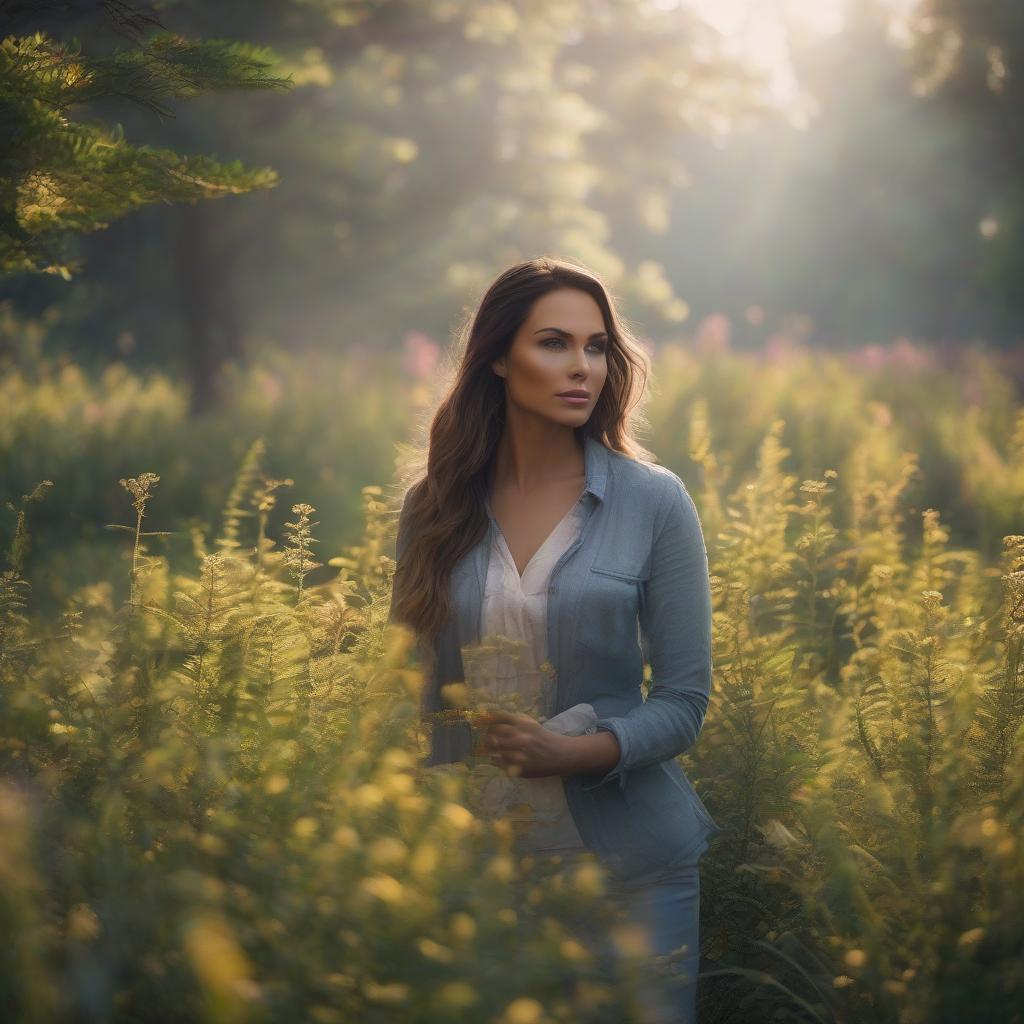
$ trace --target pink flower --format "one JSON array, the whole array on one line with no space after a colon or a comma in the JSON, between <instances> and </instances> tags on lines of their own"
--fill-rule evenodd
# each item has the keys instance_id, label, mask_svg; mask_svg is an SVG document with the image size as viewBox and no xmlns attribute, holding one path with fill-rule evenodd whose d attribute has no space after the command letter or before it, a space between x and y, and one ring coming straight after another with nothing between
<instances>
[{"instance_id":1,"label":"pink flower","mask_svg":"<svg viewBox=\"0 0 1024 1024\"><path fill-rule=\"evenodd\" d=\"M694 345L696 352L703 356L710 356L718 354L723 354L729 351L731 342L731 322L726 314L714 313L704 318L698 325Z\"/></svg>"},{"instance_id":2,"label":"pink flower","mask_svg":"<svg viewBox=\"0 0 1024 1024\"><path fill-rule=\"evenodd\" d=\"M870 344L848 353L847 360L852 365L867 370L878 370L884 368L888 362L887 350L878 344Z\"/></svg>"},{"instance_id":3,"label":"pink flower","mask_svg":"<svg viewBox=\"0 0 1024 1024\"><path fill-rule=\"evenodd\" d=\"M925 348L916 346L904 336L896 339L891 349L890 364L897 368L914 371L926 370L932 367L933 363L932 355Z\"/></svg>"},{"instance_id":4,"label":"pink flower","mask_svg":"<svg viewBox=\"0 0 1024 1024\"><path fill-rule=\"evenodd\" d=\"M283 393L283 387L279 377L275 374L264 371L262 374L261 387L264 397L271 406L276 406L279 402Z\"/></svg>"},{"instance_id":5,"label":"pink flower","mask_svg":"<svg viewBox=\"0 0 1024 1024\"><path fill-rule=\"evenodd\" d=\"M440 346L426 334L417 330L410 330L404 336L402 366L403 371L415 379L421 381L427 380L433 376L438 365L441 353Z\"/></svg>"},{"instance_id":6,"label":"pink flower","mask_svg":"<svg viewBox=\"0 0 1024 1024\"><path fill-rule=\"evenodd\" d=\"M771 363L783 361L799 347L794 338L785 332L777 331L769 336L761 351L762 361Z\"/></svg>"}]
</instances>

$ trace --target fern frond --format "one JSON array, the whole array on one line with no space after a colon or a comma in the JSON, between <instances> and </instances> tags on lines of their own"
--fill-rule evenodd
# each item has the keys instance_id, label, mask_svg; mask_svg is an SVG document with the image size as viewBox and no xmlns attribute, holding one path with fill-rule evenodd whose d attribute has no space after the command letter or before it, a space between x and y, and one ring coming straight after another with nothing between
<instances>
[{"instance_id":1,"label":"fern frond","mask_svg":"<svg viewBox=\"0 0 1024 1024\"><path fill-rule=\"evenodd\" d=\"M250 446L243 459L228 496L223 513L223 525L220 537L216 540L216 544L221 550L228 551L236 549L240 546L239 536L241 519L254 517L255 512L244 507L244 503L253 493L260 470L260 464L266 452L266 446L262 439L256 439Z\"/></svg>"}]
</instances>

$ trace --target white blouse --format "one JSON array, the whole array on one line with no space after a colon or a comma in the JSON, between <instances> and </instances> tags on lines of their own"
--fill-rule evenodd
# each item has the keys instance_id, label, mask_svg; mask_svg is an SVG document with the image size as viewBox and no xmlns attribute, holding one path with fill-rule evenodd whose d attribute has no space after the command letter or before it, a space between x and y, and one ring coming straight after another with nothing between
<instances>
[{"instance_id":1,"label":"white blouse","mask_svg":"<svg viewBox=\"0 0 1024 1024\"><path fill-rule=\"evenodd\" d=\"M481 637L478 644L462 648L465 680L475 707L495 706L529 714L554 731L575 735L591 730L598 717L590 704L579 704L554 717L555 681L547 650L547 586L553 566L577 537L581 521L581 499L569 510L530 559L521 578L502 531L496 527L489 557L481 614ZM585 848L565 800L562 777L515 778L484 756L470 768L469 791L476 813L484 817L504 817L513 824L524 853L577 853Z\"/></svg>"}]
</instances>

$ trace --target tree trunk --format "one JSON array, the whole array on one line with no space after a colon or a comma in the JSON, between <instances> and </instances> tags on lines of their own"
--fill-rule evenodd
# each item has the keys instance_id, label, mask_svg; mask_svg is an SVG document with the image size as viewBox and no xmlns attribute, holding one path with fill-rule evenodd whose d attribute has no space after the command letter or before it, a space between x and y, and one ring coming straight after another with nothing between
<instances>
[{"instance_id":1,"label":"tree trunk","mask_svg":"<svg viewBox=\"0 0 1024 1024\"><path fill-rule=\"evenodd\" d=\"M199 201L182 206L178 250L178 276L181 301L187 371L191 392L191 412L199 414L212 410L222 398L222 368L225 358L241 360L243 356L243 332L231 285L233 263L229 253L215 253L209 201Z\"/></svg>"}]
</instances>

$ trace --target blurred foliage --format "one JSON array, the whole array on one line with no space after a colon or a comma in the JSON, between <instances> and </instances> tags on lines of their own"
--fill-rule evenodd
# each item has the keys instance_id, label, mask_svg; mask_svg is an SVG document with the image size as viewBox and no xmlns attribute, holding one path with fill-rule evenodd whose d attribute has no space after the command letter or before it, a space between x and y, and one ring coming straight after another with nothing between
<instances>
[{"instance_id":1,"label":"blurred foliage","mask_svg":"<svg viewBox=\"0 0 1024 1024\"><path fill-rule=\"evenodd\" d=\"M167 122L124 111L127 133L177 151L227 150L254 164L273 166L281 178L276 189L241 201L147 211L81 243L84 273L57 291L46 281L13 280L6 292L37 313L54 301L66 309L77 358L108 357L123 343L140 359L188 376L196 408L214 405L218 368L272 337L295 346L333 347L340 332L375 345L409 327L441 335L456 309L504 264L543 251L573 254L607 276L622 297L668 325L685 319L686 308L656 260L615 246L607 213L610 206L628 202L661 232L671 192L685 182L685 163L664 142L687 132L719 137L727 126L764 108L756 76L726 56L716 33L687 10L628 0L556 0L522 5L500 2L304 0L237 5L180 0L156 5L174 30L190 40L235 33L240 25L253 47L271 46L295 86L287 95L219 96L216 104L180 104ZM125 297L145 294L142 306Z\"/></svg>"},{"instance_id":2,"label":"blurred foliage","mask_svg":"<svg viewBox=\"0 0 1024 1024\"><path fill-rule=\"evenodd\" d=\"M309 536L294 535L280 548L264 531L275 483L260 476L252 459L235 495L253 520L244 534L261 545L203 550L197 573L177 573L163 557L149 556L142 524L160 500L159 481L149 472L120 482L135 508L132 603L118 607L101 579L72 595L58 621L42 628L12 596L22 581L13 567L0 578L0 908L5 940L0 966L0 998L10 1024L52 1020L450 1020L477 1014L510 1023L543 1019L542 1004L566 1020L596 1006L603 1021L635 1019L630 934L622 925L622 986L613 989L597 954L588 949L585 926L614 936L617 925L595 901L604 889L604 873L592 858L563 879L542 863L535 870L511 857L512 829L476 821L462 803L459 776L416 768L418 670L407 659L408 634L386 631L389 530L374 486L363 489L368 532L352 556L359 568L324 587L301 587ZM583 982L570 994L563 987L567 970ZM300 518L313 509L297 503L291 511Z\"/></svg>"},{"instance_id":3,"label":"blurred foliage","mask_svg":"<svg viewBox=\"0 0 1024 1024\"><path fill-rule=\"evenodd\" d=\"M383 459L375 483L355 487L363 520L354 542L332 558L299 466L292 481L266 472L266 452L285 436L250 444L239 459L217 450L228 435L207 424L205 456L168 474L142 442L117 429L133 421L198 454L174 388L114 370L107 382L88 382L72 364L4 372L16 432L4 439L4 459L32 444L60 446L95 408L78 456L47 464L72 475L82 460L98 494L122 445L137 463L115 488L108 524L125 562L69 588L51 613L38 606L25 569L48 539L36 529L48 507L69 501L59 475L8 491L10 552L0 582L0 881L0 999L12 1024L57 1020L174 1021L638 1021L634 984L646 968L635 935L608 915L603 868L593 858L563 878L556 865L515 856L509 823L477 820L466 807L465 771L422 767L426 738L416 712L422 677L407 630L387 625L396 509ZM952 544L942 513L908 505L916 458L902 446L933 422L880 418L881 399L859 404L870 377L833 358L815 371L829 385L795 395L812 355L793 351L754 371L745 358L666 349L659 364L658 432L674 430L666 461L686 457L708 544L714 602L715 688L700 742L680 758L723 830L702 861L702 1020L915 1024L1012 1020L1021 1003L1024 852L1018 828L1024 804L1024 536L1008 534L995 558ZM730 414L730 392L753 395L741 374L757 372L765 409L819 425L793 437L840 457L807 477L787 467L813 457L790 451L783 419L772 419L744 468L719 438L738 445L761 413ZM219 525L194 524L191 552L165 556L158 536L191 477L202 472L223 480ZM884 374L895 396L920 390L943 417L941 384L953 371L907 367ZM1020 492L1021 427L1005 452L989 494ZM979 354L972 373L999 393L993 364ZM604 935L621 954L622 974L614 974L598 948ZM284 487L294 485L291 521L274 527ZM336 577L317 581L311 553L315 544ZM332 406L342 417L355 386ZM237 467L225 475L213 454Z\"/></svg>"},{"instance_id":4,"label":"blurred foliage","mask_svg":"<svg viewBox=\"0 0 1024 1024\"><path fill-rule=\"evenodd\" d=\"M280 55L275 70L295 84L286 94L246 89L207 98L161 100L160 113L100 95L85 106L96 121L123 121L125 137L170 153L229 152L250 165L277 169L279 185L217 203L151 204L71 244L84 269L69 282L32 274L10 275L0 286L27 313L59 306L66 326L60 342L79 362L101 365L113 358L187 377L192 407L205 410L221 399L219 369L270 344L333 351L342 338L391 349L409 329L444 340L460 310L510 261L548 251L578 257L603 274L652 338L659 341L717 311L730 315L738 347L754 347L793 314L805 318L809 343L841 349L900 336L949 340L982 337L1006 348L1022 334L1019 275L1023 246L1014 64L1022 39L1017 5L1001 0L980 11L952 0L917 4L896 32L892 8L879 0L847 5L845 30L819 37L791 19L790 49L799 98L784 104L690 5L614 0L513 4L480 0L371 3L354 0L293 0L243 5L163 0L151 8L195 49L245 30L238 47ZM20 5L19 35L44 24L54 40L74 32L85 53L107 61L111 42L93 3Z\"/></svg>"},{"instance_id":5,"label":"blurred foliage","mask_svg":"<svg viewBox=\"0 0 1024 1024\"><path fill-rule=\"evenodd\" d=\"M25 562L39 602L61 604L74 589L96 578L121 578L118 540L102 527L116 518L124 496L116 481L135 475L138 465L154 466L161 476L160 551L178 559L193 550L193 530L218 530L233 474L254 441L263 439L267 474L294 480L294 491L318 509L319 535L327 552L355 542L361 529L360 488L395 473L395 444L418 428L438 399L446 371L441 350L425 336L409 335L401 356L354 343L343 358L315 351L293 356L271 348L252 365L228 368L226 403L206 416L190 415L186 386L160 373L137 374L118 362L90 373L65 356L46 356L47 339L62 328L58 320L30 321L0 309L0 477L9 496L30 492L41 477L54 481L54 496L35 511L37 541ZM983 349L945 350L903 343L836 354L819 352L780 336L761 354L731 352L724 323L707 322L692 342L681 339L657 348L649 402L650 447L703 498L708 527L715 532L725 524L714 492L737 484L754 470L762 436L781 418L792 471L806 479L834 466L843 500L836 512L843 527L850 501L868 501L871 480L907 478L907 503L912 512L939 507L956 541L995 557L1000 537L1017 529L1024 500L1024 439L1019 398L1001 355ZM714 436L714 464L702 464L691 456ZM280 532L285 516L276 510L270 526ZM314 582L331 575L323 567L312 572Z\"/></svg>"},{"instance_id":6,"label":"blurred foliage","mask_svg":"<svg viewBox=\"0 0 1024 1024\"><path fill-rule=\"evenodd\" d=\"M995 307L996 319L1019 336L1024 329L1024 309L1021 305L1019 283L1024 273L1024 125L1024 8L1014 0L990 0L982 5L965 0L920 0L910 16L915 93L936 98L947 108L971 119L994 171L981 230L990 240L977 275Z\"/></svg>"}]
</instances>

